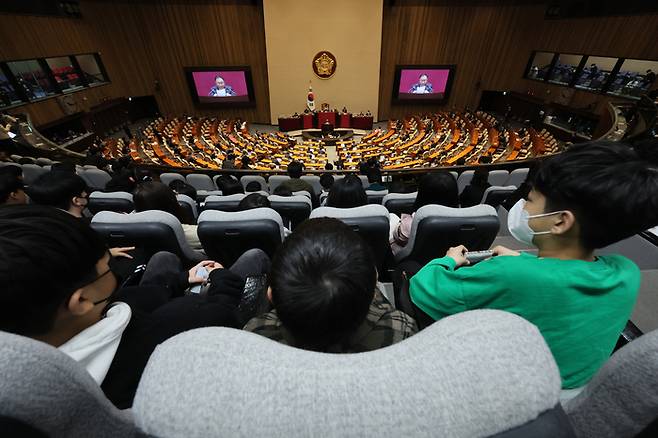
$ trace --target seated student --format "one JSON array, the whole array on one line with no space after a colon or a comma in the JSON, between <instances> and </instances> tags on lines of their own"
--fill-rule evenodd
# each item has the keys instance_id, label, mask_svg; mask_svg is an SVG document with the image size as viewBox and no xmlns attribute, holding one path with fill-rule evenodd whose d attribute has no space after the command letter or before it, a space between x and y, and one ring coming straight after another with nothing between
<instances>
[{"instance_id":1,"label":"seated student","mask_svg":"<svg viewBox=\"0 0 658 438\"><path fill-rule=\"evenodd\" d=\"M280 185L274 189L274 190L272 194L278 196L293 196L293 194L291 190L287 187Z\"/></svg>"},{"instance_id":2,"label":"seated student","mask_svg":"<svg viewBox=\"0 0 658 438\"><path fill-rule=\"evenodd\" d=\"M238 206L238 211L243 211L258 208L271 208L271 204L267 197L259 193L251 193L241 200Z\"/></svg>"},{"instance_id":3,"label":"seated student","mask_svg":"<svg viewBox=\"0 0 658 438\"><path fill-rule=\"evenodd\" d=\"M538 256L514 251L499 246L493 249L496 256L472 267L458 268L467 264L463 246L449 249L445 257L433 260L410 279L410 297L416 306L436 320L463 311L482 308L506 310L518 314L537 326L546 340L560 369L563 388L568 389L584 386L608 358L633 309L640 284L640 271L633 262L620 255L594 256L594 250L604 247L658 224L658 166L643 160L644 152L639 152L622 143L592 142L574 145L566 151L541 161L527 200L519 200L509 213L508 226L513 236L520 241L538 247Z\"/></svg>"},{"instance_id":4,"label":"seated student","mask_svg":"<svg viewBox=\"0 0 658 438\"><path fill-rule=\"evenodd\" d=\"M422 176L419 181L416 199L413 206L414 212L426 205L435 204L454 208L458 207L458 187L455 179L449 172L443 171L428 173ZM391 213L391 223L396 225L392 227L390 238L391 248L394 254L400 251L408 242L411 232L411 228L414 214L402 214L399 219L395 214Z\"/></svg>"},{"instance_id":5,"label":"seated student","mask_svg":"<svg viewBox=\"0 0 658 438\"><path fill-rule=\"evenodd\" d=\"M19 166L9 165L0 168L0 206L5 205L19 205L27 203L27 197L24 190L24 183L22 177L22 170Z\"/></svg>"},{"instance_id":6,"label":"seated student","mask_svg":"<svg viewBox=\"0 0 658 438\"><path fill-rule=\"evenodd\" d=\"M330 174L325 173L320 176L320 185L322 186L322 190L319 199L321 205L325 205L330 190L333 185L334 181L334 176Z\"/></svg>"},{"instance_id":7,"label":"seated student","mask_svg":"<svg viewBox=\"0 0 658 438\"><path fill-rule=\"evenodd\" d=\"M244 193L244 190L240 182L228 175L223 175L217 179L217 185L219 190L222 191L222 195L225 196L236 194Z\"/></svg>"},{"instance_id":8,"label":"seated student","mask_svg":"<svg viewBox=\"0 0 658 438\"><path fill-rule=\"evenodd\" d=\"M295 161L291 161L287 168L287 172L290 178L279 185L288 189L292 192L303 191L307 191L311 196L314 207L316 204L316 196L313 187L308 182L301 179L303 171L303 166L301 162Z\"/></svg>"},{"instance_id":9,"label":"seated student","mask_svg":"<svg viewBox=\"0 0 658 438\"><path fill-rule=\"evenodd\" d=\"M181 180L174 180L169 183L169 188L174 191L175 194L180 194L185 195L189 197L196 202L197 196L197 192L195 188L189 184Z\"/></svg>"},{"instance_id":10,"label":"seated student","mask_svg":"<svg viewBox=\"0 0 658 438\"><path fill-rule=\"evenodd\" d=\"M388 189L382 183L382 177L381 172L378 167L370 167L367 174L370 185L365 190L382 191Z\"/></svg>"},{"instance_id":11,"label":"seated student","mask_svg":"<svg viewBox=\"0 0 658 438\"><path fill-rule=\"evenodd\" d=\"M282 343L304 349L336 353L353 353L373 350L391 345L413 335L418 330L415 321L389 304L376 287L377 275L374 259L368 246L351 228L337 219L319 218L309 220L300 225L291 236L287 238L273 260L270 276L271 284L267 294L275 310L250 320L244 328Z\"/></svg>"},{"instance_id":12,"label":"seated student","mask_svg":"<svg viewBox=\"0 0 658 438\"><path fill-rule=\"evenodd\" d=\"M74 172L56 170L42 174L32 183L28 189L28 194L32 202L36 204L54 207L65 211L78 218L82 218L89 199L89 190L83 179Z\"/></svg>"},{"instance_id":13,"label":"seated student","mask_svg":"<svg viewBox=\"0 0 658 438\"><path fill-rule=\"evenodd\" d=\"M195 250L202 250L203 247L197 234L197 226L194 222L194 218L191 218L179 204L173 191L163 183L157 182L146 182L138 185L133 195L133 201L136 213L151 210L160 210L174 215L181 223L185 236L186 240L191 248Z\"/></svg>"},{"instance_id":14,"label":"seated student","mask_svg":"<svg viewBox=\"0 0 658 438\"><path fill-rule=\"evenodd\" d=\"M229 270L212 261L203 261L189 271L183 271L177 256L164 252L154 254L138 286L121 288L115 273L108 265L111 258L100 236L85 223L56 209L30 205L0 209L0 281L3 285L0 301L0 330L26 336L49 344L67 354L84 366L112 402L119 408L130 408L142 373L150 355L158 344L183 331L205 326L225 326L238 328L244 324L237 311L246 277L266 272L270 261L261 250L246 252ZM209 272L209 289L206 295L183 296L184 288L205 281L196 274L201 265Z\"/></svg>"},{"instance_id":15,"label":"seated student","mask_svg":"<svg viewBox=\"0 0 658 438\"><path fill-rule=\"evenodd\" d=\"M104 192L115 192L120 191L129 193L133 192L137 184L133 169L125 169L125 168L117 172L115 172L110 181L107 182L105 188Z\"/></svg>"},{"instance_id":16,"label":"seated student","mask_svg":"<svg viewBox=\"0 0 658 438\"><path fill-rule=\"evenodd\" d=\"M475 171L472 179L469 185L466 186L460 195L459 200L461 208L474 206L480 204L480 203L487 188L491 186L488 182L488 177L489 171L483 167L478 167Z\"/></svg>"},{"instance_id":17,"label":"seated student","mask_svg":"<svg viewBox=\"0 0 658 438\"><path fill-rule=\"evenodd\" d=\"M343 208L352 208L367 205L367 197L360 178L353 174L348 174L343 178L335 181L330 190L326 205L330 207Z\"/></svg>"},{"instance_id":18,"label":"seated student","mask_svg":"<svg viewBox=\"0 0 658 438\"><path fill-rule=\"evenodd\" d=\"M250 192L248 193L256 192L260 191L261 187L260 183L257 181L250 181L245 187L245 192Z\"/></svg>"}]
</instances>

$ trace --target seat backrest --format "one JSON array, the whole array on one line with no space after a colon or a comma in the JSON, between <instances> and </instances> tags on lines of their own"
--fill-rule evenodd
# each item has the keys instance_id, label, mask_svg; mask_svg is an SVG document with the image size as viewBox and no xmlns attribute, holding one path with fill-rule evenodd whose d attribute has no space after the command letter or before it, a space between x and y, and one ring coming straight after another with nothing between
<instances>
[{"instance_id":1,"label":"seat backrest","mask_svg":"<svg viewBox=\"0 0 658 438\"><path fill-rule=\"evenodd\" d=\"M492 185L486 189L483 195L482 199L480 203L490 205L496 208L503 202L512 194L516 191L516 186L494 186Z\"/></svg>"},{"instance_id":2,"label":"seat backrest","mask_svg":"<svg viewBox=\"0 0 658 438\"><path fill-rule=\"evenodd\" d=\"M294 197L295 196L304 196L308 198L308 199L312 199L312 194L305 190L301 190L303 191L297 191L292 193Z\"/></svg>"},{"instance_id":3,"label":"seat backrest","mask_svg":"<svg viewBox=\"0 0 658 438\"><path fill-rule=\"evenodd\" d=\"M85 169L97 169L99 168L95 165L87 164L89 165L83 165L82 168Z\"/></svg>"},{"instance_id":4,"label":"seat backrest","mask_svg":"<svg viewBox=\"0 0 658 438\"><path fill-rule=\"evenodd\" d=\"M391 259L391 250L389 240L390 223L388 211L381 205L373 205L369 205L351 208L322 207L314 209L311 213L310 218L329 217L338 219L350 226L353 230L357 232L371 248L380 276L383 276L386 271L386 262Z\"/></svg>"},{"instance_id":5,"label":"seat backrest","mask_svg":"<svg viewBox=\"0 0 658 438\"><path fill-rule=\"evenodd\" d=\"M488 175L488 183L493 186L504 186L509 176L509 172L506 170L491 170Z\"/></svg>"},{"instance_id":6,"label":"seat backrest","mask_svg":"<svg viewBox=\"0 0 658 438\"><path fill-rule=\"evenodd\" d=\"M497 206L497 213L499 217L499 223L500 225L498 235L501 236L509 236L511 235L509 231L508 224L508 212L506 208L501 205Z\"/></svg>"},{"instance_id":7,"label":"seat backrest","mask_svg":"<svg viewBox=\"0 0 658 438\"><path fill-rule=\"evenodd\" d=\"M611 357L578 395L565 403L565 409L579 437L605 438L610 437L634 437L648 425L658 417L658 342L658 329L639 337L615 352Z\"/></svg>"},{"instance_id":8,"label":"seat backrest","mask_svg":"<svg viewBox=\"0 0 658 438\"><path fill-rule=\"evenodd\" d=\"M271 208L257 208L239 212L227 212L212 210L206 210L199 215L197 232L205 251L209 258L220 262L225 266L230 266L247 250L257 248L262 250L272 257L284 239L284 226L280 215Z\"/></svg>"},{"instance_id":9,"label":"seat backrest","mask_svg":"<svg viewBox=\"0 0 658 438\"><path fill-rule=\"evenodd\" d=\"M508 185L512 185L518 188L526 179L529 172L529 168L517 168L512 171L509 175L508 180L503 184Z\"/></svg>"},{"instance_id":10,"label":"seat backrest","mask_svg":"<svg viewBox=\"0 0 658 438\"><path fill-rule=\"evenodd\" d=\"M203 206L203 211L207 210L234 211L238 211L238 207L241 200L247 196L246 194L239 193L234 195L220 196L212 195L205 198L205 202Z\"/></svg>"},{"instance_id":11,"label":"seat backrest","mask_svg":"<svg viewBox=\"0 0 658 438\"><path fill-rule=\"evenodd\" d=\"M177 173L164 173L160 174L160 181L164 184L168 186L174 180L180 180L184 182L186 182L185 178L181 174Z\"/></svg>"},{"instance_id":12,"label":"seat backrest","mask_svg":"<svg viewBox=\"0 0 658 438\"><path fill-rule=\"evenodd\" d=\"M291 178L290 177L286 175L271 175L273 176L269 176L268 181L269 189L269 193L274 193L274 191L279 185L285 181L286 181Z\"/></svg>"},{"instance_id":13,"label":"seat backrest","mask_svg":"<svg viewBox=\"0 0 658 438\"><path fill-rule=\"evenodd\" d=\"M135 436L136 429L129 411L119 411L105 396L99 386L82 366L67 355L48 344L25 337L0 331L0 413L0 417L12 419L41 431L50 436L89 436L100 437ZM2 426L0 421L0 430L7 432Z\"/></svg>"},{"instance_id":14,"label":"seat backrest","mask_svg":"<svg viewBox=\"0 0 658 438\"><path fill-rule=\"evenodd\" d=\"M89 187L98 190L104 190L106 185L111 179L111 177L106 171L95 168L91 169L83 169L80 175L82 179L86 182Z\"/></svg>"},{"instance_id":15,"label":"seat backrest","mask_svg":"<svg viewBox=\"0 0 658 438\"><path fill-rule=\"evenodd\" d=\"M322 191L322 187L320 183L320 177L316 175L302 175L301 179L309 183L313 188L316 195L319 195Z\"/></svg>"},{"instance_id":16,"label":"seat backrest","mask_svg":"<svg viewBox=\"0 0 658 438\"><path fill-rule=\"evenodd\" d=\"M41 166L48 165L52 165L53 161L48 158L42 157L40 157L36 159L36 164L40 165Z\"/></svg>"},{"instance_id":17,"label":"seat backrest","mask_svg":"<svg viewBox=\"0 0 658 438\"><path fill-rule=\"evenodd\" d=\"M368 177L365 175L358 175L358 176L361 181L362 185L364 189L367 188L370 184L369 180L368 182Z\"/></svg>"},{"instance_id":18,"label":"seat backrest","mask_svg":"<svg viewBox=\"0 0 658 438\"><path fill-rule=\"evenodd\" d=\"M151 210L137 213L126 214L104 211L97 214L92 218L91 226L102 236L110 247L136 246L144 250L148 257L160 251L166 251L176 254L183 262L187 266L203 259L203 255L191 249L187 242L181 225L177 218L169 213L157 210Z\"/></svg>"},{"instance_id":19,"label":"seat backrest","mask_svg":"<svg viewBox=\"0 0 658 438\"><path fill-rule=\"evenodd\" d=\"M36 164L27 163L29 164L21 164L23 175L23 179L25 184L29 186L41 175L49 171Z\"/></svg>"},{"instance_id":20,"label":"seat backrest","mask_svg":"<svg viewBox=\"0 0 658 438\"><path fill-rule=\"evenodd\" d=\"M307 196L286 196L270 195L268 199L271 205L271 208L278 212L284 221L284 225L290 229L294 228L309 217L312 209L312 202Z\"/></svg>"},{"instance_id":21,"label":"seat backrest","mask_svg":"<svg viewBox=\"0 0 658 438\"><path fill-rule=\"evenodd\" d=\"M459 175L458 172L454 171L450 171L450 173L455 179L456 180L457 180Z\"/></svg>"},{"instance_id":22,"label":"seat backrest","mask_svg":"<svg viewBox=\"0 0 658 438\"><path fill-rule=\"evenodd\" d=\"M458 191L459 195L464 189L467 185L469 185L472 179L474 174L474 170L466 170L460 174L457 180Z\"/></svg>"},{"instance_id":23,"label":"seat backrest","mask_svg":"<svg viewBox=\"0 0 658 438\"><path fill-rule=\"evenodd\" d=\"M179 204L187 213L189 217L196 220L198 216L197 205L196 200L194 200L188 196L183 194L176 194L176 198Z\"/></svg>"},{"instance_id":24,"label":"seat backrest","mask_svg":"<svg viewBox=\"0 0 658 438\"><path fill-rule=\"evenodd\" d=\"M110 211L122 213L129 213L134 210L133 195L129 193L120 191L118 192L109 192L107 193L95 191L90 194L87 208L94 214L104 211Z\"/></svg>"},{"instance_id":25,"label":"seat backrest","mask_svg":"<svg viewBox=\"0 0 658 438\"><path fill-rule=\"evenodd\" d=\"M259 191L266 191L266 193L269 189L267 182L264 177L257 175L245 175L240 178L240 182L245 190L246 190L247 185L251 182L255 181L259 183L260 187Z\"/></svg>"},{"instance_id":26,"label":"seat backrest","mask_svg":"<svg viewBox=\"0 0 658 438\"><path fill-rule=\"evenodd\" d=\"M197 203L201 203L205 201L207 197L212 196L222 196L222 191L218 190L207 191L203 190L199 190L197 191L197 195L196 197Z\"/></svg>"},{"instance_id":27,"label":"seat backrest","mask_svg":"<svg viewBox=\"0 0 658 438\"><path fill-rule=\"evenodd\" d=\"M215 436L297 436L350 437L437 436L458 437L510 436L557 437L568 436L569 425L559 421L545 421L535 434L518 434L523 428L541 423L546 417L559 418L560 375L550 351L536 327L516 315L496 310L478 310L458 314L444 319L410 338L386 348L360 354L326 354L289 347L253 333L228 328L210 327L184 332L160 344L151 356L140 382L133 407L136 425L149 436L179 436L192 437Z\"/></svg>"},{"instance_id":28,"label":"seat backrest","mask_svg":"<svg viewBox=\"0 0 658 438\"><path fill-rule=\"evenodd\" d=\"M388 194L388 190L366 190L367 199L369 204L377 204L381 205L383 200L384 196Z\"/></svg>"},{"instance_id":29,"label":"seat backrest","mask_svg":"<svg viewBox=\"0 0 658 438\"><path fill-rule=\"evenodd\" d=\"M208 175L204 174L188 174L186 177L186 182L197 190L201 190L210 191L217 190L217 188L212 180Z\"/></svg>"},{"instance_id":30,"label":"seat backrest","mask_svg":"<svg viewBox=\"0 0 658 438\"><path fill-rule=\"evenodd\" d=\"M414 204L417 196L417 191L412 193L390 193L384 196L382 200L382 205L391 213L397 214L399 216L404 213L409 214L413 213Z\"/></svg>"},{"instance_id":31,"label":"seat backrest","mask_svg":"<svg viewBox=\"0 0 658 438\"><path fill-rule=\"evenodd\" d=\"M481 204L472 207L464 208L454 208L437 205L427 205L419 209L414 215L409 240L406 246L396 254L396 260L400 261L406 259L413 260L420 264L424 265L433 259L443 257L449 248L455 246L463 244L470 251L487 250L493 242L499 229L499 220L495 209L488 205Z\"/></svg>"}]
</instances>

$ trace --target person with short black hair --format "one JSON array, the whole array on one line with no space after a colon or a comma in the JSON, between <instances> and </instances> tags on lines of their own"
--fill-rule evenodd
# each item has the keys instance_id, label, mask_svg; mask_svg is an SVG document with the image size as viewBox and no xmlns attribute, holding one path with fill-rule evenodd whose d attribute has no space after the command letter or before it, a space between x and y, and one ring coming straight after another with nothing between
<instances>
[{"instance_id":1,"label":"person with short black hair","mask_svg":"<svg viewBox=\"0 0 658 438\"><path fill-rule=\"evenodd\" d=\"M367 197L360 178L353 174L348 174L345 177L335 181L330 190L326 205L330 207L343 208L351 208L366 205L368 204Z\"/></svg>"},{"instance_id":2,"label":"person with short black hair","mask_svg":"<svg viewBox=\"0 0 658 438\"><path fill-rule=\"evenodd\" d=\"M21 205L27 203L27 197L24 188L25 188L22 176L22 170L19 166L9 165L0 168L0 205Z\"/></svg>"},{"instance_id":3,"label":"person with short black hair","mask_svg":"<svg viewBox=\"0 0 658 438\"><path fill-rule=\"evenodd\" d=\"M386 190L386 186L382 185L382 177L380 169L377 167L370 167L367 174L368 180L370 184L365 190L381 191Z\"/></svg>"},{"instance_id":4,"label":"person with short black hair","mask_svg":"<svg viewBox=\"0 0 658 438\"><path fill-rule=\"evenodd\" d=\"M325 170L329 171L334 169L333 163L332 165L330 162L327 162L325 165Z\"/></svg>"},{"instance_id":5,"label":"person with short black hair","mask_svg":"<svg viewBox=\"0 0 658 438\"><path fill-rule=\"evenodd\" d=\"M437 320L458 312L483 308L510 311L530 321L541 331L559 366L563 388L572 389L584 386L609 357L633 310L640 285L640 271L632 261L620 255L595 255L594 251L612 244L658 224L658 164L647 161L646 151L621 143L597 141L574 145L563 153L547 158L540 163L527 200L520 199L508 213L508 227L512 236L524 244L537 247L539 254L521 253L499 246L493 248L494 256L469 268L464 245L449 249L446 256L430 262L410 279L410 299L422 311Z\"/></svg>"},{"instance_id":6,"label":"person with short black hair","mask_svg":"<svg viewBox=\"0 0 658 438\"><path fill-rule=\"evenodd\" d=\"M284 196L286 197L293 196L293 192L287 187L282 185L278 185L274 190L272 194L276 196Z\"/></svg>"},{"instance_id":7,"label":"person with short black hair","mask_svg":"<svg viewBox=\"0 0 658 438\"><path fill-rule=\"evenodd\" d=\"M260 183L257 181L250 181L245 187L245 192L256 192L260 191L261 187Z\"/></svg>"},{"instance_id":8,"label":"person with short black hair","mask_svg":"<svg viewBox=\"0 0 658 438\"><path fill-rule=\"evenodd\" d=\"M320 185L322 186L322 190L321 197L325 197L329 195L328 194L334 182L334 178L332 174L325 173L320 176Z\"/></svg>"},{"instance_id":9,"label":"person with short black hair","mask_svg":"<svg viewBox=\"0 0 658 438\"><path fill-rule=\"evenodd\" d=\"M183 331L206 326L225 326L238 328L244 325L238 309L246 276L259 275L268 268L269 260L261 250L245 253L229 270L212 261L203 261L188 271L183 270L177 257L173 254L164 252L156 253L149 262L138 286L122 287L111 266L111 258L101 237L86 223L56 209L32 205L0 209L0 282L3 286L0 296L0 330L32 338L51 345L68 355L85 367L110 400L120 409L130 407L142 373L150 355L158 344ZM200 266L210 273L207 295L183 296L184 289L204 281L197 273Z\"/></svg>"},{"instance_id":10,"label":"person with short black hair","mask_svg":"<svg viewBox=\"0 0 658 438\"><path fill-rule=\"evenodd\" d=\"M66 171L56 170L52 170L41 175L28 187L28 194L32 202L36 204L54 207L66 211L74 216L79 218L83 217L83 213L89 201L89 189L83 179L75 173Z\"/></svg>"},{"instance_id":11,"label":"person with short black hair","mask_svg":"<svg viewBox=\"0 0 658 438\"><path fill-rule=\"evenodd\" d=\"M474 206L480 204L480 203L487 188L491 186L488 182L489 170L485 167L478 167L474 172L471 182L465 187L459 197L460 204L461 208Z\"/></svg>"},{"instance_id":12,"label":"person with short black hair","mask_svg":"<svg viewBox=\"0 0 658 438\"><path fill-rule=\"evenodd\" d=\"M169 188L175 192L175 194L180 194L185 195L189 197L196 202L197 196L197 192L195 188L186 182L181 180L176 179L169 182Z\"/></svg>"},{"instance_id":13,"label":"person with short black hair","mask_svg":"<svg viewBox=\"0 0 658 438\"><path fill-rule=\"evenodd\" d=\"M458 207L458 189L456 180L449 172L443 171L437 172L430 172L422 176L419 180L417 194L413 209L414 213L410 214L403 214L399 217L392 213L390 214L391 232L389 239L391 244L391 248L394 254L400 251L408 242L411 233L411 229L415 212L422 207L426 205L441 205L454 208Z\"/></svg>"},{"instance_id":14,"label":"person with short black hair","mask_svg":"<svg viewBox=\"0 0 658 438\"><path fill-rule=\"evenodd\" d=\"M285 344L310 350L337 353L353 353L373 350L393 344L409 337L418 331L414 319L392 307L377 288L377 273L373 256L370 249L360 236L339 220L331 218L319 218L305 221L285 241L273 260L270 277L271 287L267 294L275 310L247 322L245 329Z\"/></svg>"},{"instance_id":15,"label":"person with short black hair","mask_svg":"<svg viewBox=\"0 0 658 438\"><path fill-rule=\"evenodd\" d=\"M258 208L271 208L271 204L267 197L259 193L251 193L245 197L241 200L238 206L238 210L243 211Z\"/></svg>"},{"instance_id":16,"label":"person with short black hair","mask_svg":"<svg viewBox=\"0 0 658 438\"><path fill-rule=\"evenodd\" d=\"M240 182L235 178L228 175L223 175L218 178L217 179L216 183L223 196L226 196L234 194L239 194L244 193L244 189Z\"/></svg>"},{"instance_id":17,"label":"person with short black hair","mask_svg":"<svg viewBox=\"0 0 658 438\"><path fill-rule=\"evenodd\" d=\"M302 174L304 168L302 163L298 161L291 161L287 167L287 173L290 178L279 185L288 189L292 192L303 191L307 191L311 195L312 199L316 196L313 188L308 182L301 179Z\"/></svg>"},{"instance_id":18,"label":"person with short black hair","mask_svg":"<svg viewBox=\"0 0 658 438\"><path fill-rule=\"evenodd\" d=\"M225 159L222 163L222 169L227 169L231 170L236 168L235 163L235 154L230 152L226 154L226 158Z\"/></svg>"}]
</instances>

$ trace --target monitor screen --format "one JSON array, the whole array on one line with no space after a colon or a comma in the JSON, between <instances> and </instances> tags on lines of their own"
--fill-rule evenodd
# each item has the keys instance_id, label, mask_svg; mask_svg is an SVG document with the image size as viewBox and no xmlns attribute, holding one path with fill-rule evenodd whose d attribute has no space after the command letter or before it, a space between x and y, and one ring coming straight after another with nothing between
<instances>
[{"instance_id":1,"label":"monitor screen","mask_svg":"<svg viewBox=\"0 0 658 438\"><path fill-rule=\"evenodd\" d=\"M556 53L548 52L543 52L537 51L532 54L527 67L525 75L526 78L536 80L543 81L547 79L550 70Z\"/></svg>"},{"instance_id":2,"label":"monitor screen","mask_svg":"<svg viewBox=\"0 0 658 438\"><path fill-rule=\"evenodd\" d=\"M187 74L192 96L196 103L203 105L216 105L249 104L254 102L250 72L249 67L236 67L218 68L200 67L198 68L186 68Z\"/></svg>"},{"instance_id":3,"label":"monitor screen","mask_svg":"<svg viewBox=\"0 0 658 438\"><path fill-rule=\"evenodd\" d=\"M658 71L658 61L630 59L625 59L607 92L612 95L634 98L638 98L651 89L656 79L656 74Z\"/></svg>"},{"instance_id":4,"label":"monitor screen","mask_svg":"<svg viewBox=\"0 0 658 438\"><path fill-rule=\"evenodd\" d=\"M400 103L407 103L411 102L418 103L424 102L435 103L440 103L447 99L454 74L455 66L398 66L396 70L393 101Z\"/></svg>"},{"instance_id":5,"label":"monitor screen","mask_svg":"<svg viewBox=\"0 0 658 438\"><path fill-rule=\"evenodd\" d=\"M618 61L618 58L593 56L588 56L584 66L576 80L575 85L576 88L594 91L601 91L607 82Z\"/></svg>"}]
</instances>

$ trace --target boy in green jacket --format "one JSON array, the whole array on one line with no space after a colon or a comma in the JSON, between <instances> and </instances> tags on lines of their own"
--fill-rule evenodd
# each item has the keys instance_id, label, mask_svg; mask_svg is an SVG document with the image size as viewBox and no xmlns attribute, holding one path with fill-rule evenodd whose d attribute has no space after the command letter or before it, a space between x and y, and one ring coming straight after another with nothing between
<instances>
[{"instance_id":1,"label":"boy in green jacket","mask_svg":"<svg viewBox=\"0 0 658 438\"><path fill-rule=\"evenodd\" d=\"M564 389L576 388L585 385L608 358L633 309L640 284L640 270L631 260L619 255L595 256L593 250L607 246L658 224L658 166L645 161L646 152L621 143L593 142L572 146L568 151L542 161L527 200L521 200L509 211L508 224L511 234L518 240L538 247L538 255L524 254L499 246L493 249L494 257L467 268L457 269L468 264L465 246L451 248L443 258L433 260L412 277L410 283L410 296L415 305L436 320L458 312L484 308L505 310L519 315L538 326L559 365Z\"/></svg>"}]
</instances>

